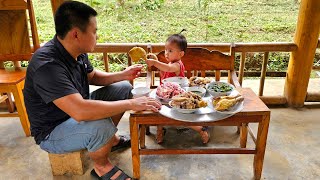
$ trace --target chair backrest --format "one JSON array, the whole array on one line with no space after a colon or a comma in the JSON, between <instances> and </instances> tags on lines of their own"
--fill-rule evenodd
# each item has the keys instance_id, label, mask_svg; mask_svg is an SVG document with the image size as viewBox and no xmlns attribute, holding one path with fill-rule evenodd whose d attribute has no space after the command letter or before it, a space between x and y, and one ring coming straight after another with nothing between
<instances>
[{"instance_id":1,"label":"chair backrest","mask_svg":"<svg viewBox=\"0 0 320 180\"><path fill-rule=\"evenodd\" d=\"M186 77L189 78L193 76L197 76L206 77L206 71L211 71L211 72L215 71L215 77L216 81L220 81L220 70L227 70L229 79L230 80L231 73L234 69L234 59L235 55L234 46L233 43L230 47L230 51L228 55L218 51L211 51L205 48L187 48L185 55L182 57L182 61L185 67L186 73ZM154 79L155 71L159 70L155 67L149 68L149 74L154 77L151 77L151 84L153 87L154 83ZM161 50L157 55L159 61L167 63L165 56L165 52Z\"/></svg>"},{"instance_id":2,"label":"chair backrest","mask_svg":"<svg viewBox=\"0 0 320 180\"><path fill-rule=\"evenodd\" d=\"M15 66L20 66L19 61L24 60L29 60L35 50L40 47L39 42L35 19L33 7L31 0L23 1L25 0L1 0L0 7L0 37L1 41L0 46L0 68L3 68L3 61L14 61ZM29 34L28 21L31 31L32 40L30 40ZM28 10L29 20L27 14ZM31 48L31 41L33 45Z\"/></svg>"}]
</instances>

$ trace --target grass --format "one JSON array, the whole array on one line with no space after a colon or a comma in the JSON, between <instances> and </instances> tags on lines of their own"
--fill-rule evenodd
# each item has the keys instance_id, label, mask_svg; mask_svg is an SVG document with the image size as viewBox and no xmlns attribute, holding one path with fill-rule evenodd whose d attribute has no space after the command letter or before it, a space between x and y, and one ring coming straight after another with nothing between
<instances>
[{"instance_id":1,"label":"grass","mask_svg":"<svg viewBox=\"0 0 320 180\"><path fill-rule=\"evenodd\" d=\"M143 0L126 0L123 6L119 6L115 0L106 1L104 0L80 0L83 2L93 6L98 12L99 42L164 42L169 34L180 32L183 28L187 29L186 36L189 42L277 42L287 41L292 42L296 26L299 4L294 0L271 0L267 1L263 0L211 0L207 7L203 5L205 1L195 0L186 1L180 0L167 0L163 2L157 0L153 1ZM34 5L37 21L40 39L43 42L50 40L54 34L53 17L49 0L34 0ZM148 9L148 2L151 4L157 2L161 5L153 10Z\"/></svg>"},{"instance_id":2,"label":"grass","mask_svg":"<svg viewBox=\"0 0 320 180\"><path fill-rule=\"evenodd\" d=\"M296 26L299 6L298 0L200 0L130 0L124 1L124 5L119 5L117 0L79 0L91 6L98 11L98 33L99 37L98 42L130 43L137 42L148 42L155 43L164 42L168 35L179 32L183 29L188 29L184 34L189 42L198 43L249 42L293 42L293 38ZM41 42L46 42L52 38L55 33L52 13L50 1L46 0L33 0L39 34L39 38ZM268 64L268 70L275 71L285 71L289 58L289 53L270 53L270 60ZM109 57L111 63L109 66L112 71L119 71L125 66L127 57L125 55L113 54ZM262 56L256 53L254 56L247 59L246 70L258 70L261 68ZM100 69L104 69L101 55L90 55L90 59L94 66ZM239 63L237 59L236 64Z\"/></svg>"}]
</instances>

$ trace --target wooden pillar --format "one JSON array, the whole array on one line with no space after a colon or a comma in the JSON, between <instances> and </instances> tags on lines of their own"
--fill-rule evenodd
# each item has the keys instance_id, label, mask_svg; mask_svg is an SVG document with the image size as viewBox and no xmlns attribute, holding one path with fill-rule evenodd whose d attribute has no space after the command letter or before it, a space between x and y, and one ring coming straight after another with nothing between
<instances>
[{"instance_id":1,"label":"wooden pillar","mask_svg":"<svg viewBox=\"0 0 320 180\"><path fill-rule=\"evenodd\" d=\"M284 94L287 99L288 105L294 107L303 107L304 103L306 97L308 84L312 67L316 48L318 41L320 25L320 0L302 0L300 5L299 14L295 36L294 41L298 47L297 50L291 53L285 85Z\"/></svg>"},{"instance_id":2,"label":"wooden pillar","mask_svg":"<svg viewBox=\"0 0 320 180\"><path fill-rule=\"evenodd\" d=\"M65 0L51 0L51 3L53 15L55 15L55 13L58 8Z\"/></svg>"}]
</instances>

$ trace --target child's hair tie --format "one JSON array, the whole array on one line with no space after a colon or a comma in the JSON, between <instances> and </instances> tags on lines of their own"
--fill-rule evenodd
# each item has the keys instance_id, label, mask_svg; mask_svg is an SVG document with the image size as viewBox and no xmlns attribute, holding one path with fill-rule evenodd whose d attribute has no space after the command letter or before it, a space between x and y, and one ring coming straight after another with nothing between
<instances>
[{"instance_id":1,"label":"child's hair tie","mask_svg":"<svg viewBox=\"0 0 320 180\"><path fill-rule=\"evenodd\" d=\"M178 34L180 34L185 31L188 31L186 29L182 29L180 33Z\"/></svg>"}]
</instances>

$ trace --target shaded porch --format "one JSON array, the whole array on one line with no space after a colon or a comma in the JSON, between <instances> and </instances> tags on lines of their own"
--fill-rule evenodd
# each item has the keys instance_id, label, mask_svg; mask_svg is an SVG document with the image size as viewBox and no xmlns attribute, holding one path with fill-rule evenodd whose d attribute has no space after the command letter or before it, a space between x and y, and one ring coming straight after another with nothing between
<instances>
[{"instance_id":1,"label":"shaded porch","mask_svg":"<svg viewBox=\"0 0 320 180\"><path fill-rule=\"evenodd\" d=\"M293 108L275 107L271 107L271 118L262 179L317 179L320 175L320 164L317 153L320 146L319 142L320 134L318 130L320 126L316 117L320 116L319 108L320 104L310 104L298 109ZM178 179L249 179L253 178L252 165L253 156L236 155L164 155L162 156L143 156L141 166L141 179ZM51 170L47 153L39 148L34 142L32 137L25 138L18 118L8 118L0 124L1 131L0 132L0 150L1 154L0 159L0 169L1 179L90 179L90 171L92 168L92 164L88 164L86 173L82 176L53 176ZM169 128L163 146L172 147L177 145L182 148L189 147L203 147L197 139L199 135L190 130L182 132L178 132L173 128ZM239 138L235 127L221 127L217 126L211 129L211 139L208 146L223 147L238 146ZM117 163L122 169L132 175L131 150L129 149L124 151L114 152L111 157L112 161ZM129 114L127 112L119 126L119 134L129 134L128 126L129 126L128 118ZM147 146L159 146L154 139L155 128L153 126L151 130L152 135L146 137L146 142ZM247 147L253 147L253 142L249 139ZM187 139L182 141L182 137L187 137ZM257 129L253 126L254 131Z\"/></svg>"}]
</instances>

